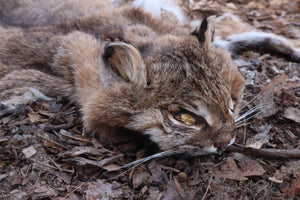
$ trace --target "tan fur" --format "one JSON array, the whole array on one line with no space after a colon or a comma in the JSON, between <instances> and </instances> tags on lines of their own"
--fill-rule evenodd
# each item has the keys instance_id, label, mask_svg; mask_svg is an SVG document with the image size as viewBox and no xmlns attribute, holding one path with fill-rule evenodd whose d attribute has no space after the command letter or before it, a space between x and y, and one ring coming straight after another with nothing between
<instances>
[{"instance_id":1,"label":"tan fur","mask_svg":"<svg viewBox=\"0 0 300 200\"><path fill-rule=\"evenodd\" d=\"M62 19L71 20L48 26L49 22L58 20L49 16L46 24L39 20L28 29L6 28L0 28L0 67L0 94L6 94L0 96L2 102L20 100L21 104L25 93L32 87L50 97L59 95L64 96L77 103L81 109L84 127L90 134L94 134L104 141L117 142L123 134L117 130L126 129L148 135L152 141L156 142L162 150L177 148L181 151L192 151L196 154L198 149L216 147L222 149L234 138L234 117L230 110L231 97L236 103L236 108L242 94L244 80L233 63L229 54L220 48L214 48L211 44L213 32L213 19L208 20L207 28L203 28L190 34L193 30L190 26L185 24L179 25L157 19L139 9L131 8L126 6L113 10L105 8L101 13L92 12L90 16L76 19L69 12ZM197 118L197 123L191 125L178 120L177 116L187 112ZM83 5L70 0L76 11L81 6L88 10L91 4ZM29 18L23 21L17 15L19 26L26 27ZM7 7L25 2L14 0L14 4L7 3ZM19 89L19 93L7 92ZM12 16L2 19L10 20ZM39 25L45 27L33 27Z\"/></svg>"}]
</instances>

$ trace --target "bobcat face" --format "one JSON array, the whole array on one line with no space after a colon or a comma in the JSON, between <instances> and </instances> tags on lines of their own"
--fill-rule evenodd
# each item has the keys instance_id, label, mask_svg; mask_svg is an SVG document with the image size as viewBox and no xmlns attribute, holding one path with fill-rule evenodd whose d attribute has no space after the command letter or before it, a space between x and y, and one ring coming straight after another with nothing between
<instances>
[{"instance_id":1,"label":"bobcat face","mask_svg":"<svg viewBox=\"0 0 300 200\"><path fill-rule=\"evenodd\" d=\"M103 100L103 93L94 97L86 115L86 127L90 127L97 132L101 132L96 123L106 118L106 124L121 126L131 130L138 131L150 136L151 140L157 143L161 150L175 149L179 152L188 152L195 155L199 152L205 151L208 153L221 151L235 140L235 132L231 85L232 81L236 76L223 77L223 73L229 74L236 69L227 53L220 49L215 49L210 46L211 39L210 34L196 36L192 35L181 38L170 36L165 36L154 41L153 46L158 46L142 60L139 52L131 46L129 52L125 53L123 48L118 49L117 45L104 54L104 59L125 81L114 85L115 91L110 86L110 91L104 95L110 98ZM131 72L123 71L128 62ZM206 26L204 31L200 29L198 34L209 32ZM109 104L109 110L103 112L103 107L108 108ZM113 117L103 113L114 113ZM238 90L242 90L244 86L240 85ZM206 37L202 41L197 37ZM100 106L102 101L108 104ZM131 56L125 60L127 53Z\"/></svg>"},{"instance_id":2,"label":"bobcat face","mask_svg":"<svg viewBox=\"0 0 300 200\"><path fill-rule=\"evenodd\" d=\"M151 139L159 145L162 150L179 147L179 150L197 153L197 149L203 148L209 151L223 150L234 139L234 120L231 105L230 86L223 80L217 66L211 66L210 58L202 56L207 53L199 47L194 38L187 38L180 47L174 49L174 51L168 51L160 58L154 58L159 64L152 77L160 73L168 74L165 78L157 83L154 79L149 87L153 86L158 91L157 96L161 95L160 99L162 104L131 117L132 121L127 127L140 131L146 134L150 135ZM172 72L172 66L181 69L176 72ZM163 102L166 98L170 102ZM164 88L160 87L164 84Z\"/></svg>"}]
</instances>

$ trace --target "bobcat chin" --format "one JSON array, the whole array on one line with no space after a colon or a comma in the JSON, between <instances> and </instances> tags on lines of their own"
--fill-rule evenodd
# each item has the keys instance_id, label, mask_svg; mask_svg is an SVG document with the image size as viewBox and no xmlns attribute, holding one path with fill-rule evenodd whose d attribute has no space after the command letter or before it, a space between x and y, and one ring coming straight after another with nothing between
<instances>
[{"instance_id":1,"label":"bobcat chin","mask_svg":"<svg viewBox=\"0 0 300 200\"><path fill-rule=\"evenodd\" d=\"M28 1L18 0L10 1L0 0L2 7L0 11L0 45L0 97L2 105L8 109L14 109L16 104L63 95L80 106L84 126L88 133L97 137L101 140L112 143L118 143L122 137L122 130L137 132L146 135L163 150L175 149L179 152L187 152L194 155L204 151L208 153L220 152L235 141L235 118L238 113L238 105L243 94L244 78L240 75L229 54L220 43L213 43L215 16L205 18L196 30L187 22L177 24L173 14L166 12L167 18L161 19L144 10L138 0L134 6L125 3L113 8L105 1L95 0L85 1L84 5L78 0L58 1Z\"/></svg>"}]
</instances>

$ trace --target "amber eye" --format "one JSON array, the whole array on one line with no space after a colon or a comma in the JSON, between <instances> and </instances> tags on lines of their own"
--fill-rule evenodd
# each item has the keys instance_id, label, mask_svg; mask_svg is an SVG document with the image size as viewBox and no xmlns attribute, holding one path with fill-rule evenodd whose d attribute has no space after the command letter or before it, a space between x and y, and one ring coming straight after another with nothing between
<instances>
[{"instance_id":1,"label":"amber eye","mask_svg":"<svg viewBox=\"0 0 300 200\"><path fill-rule=\"evenodd\" d=\"M180 116L180 120L185 123L187 124L191 124L189 125L194 124L196 123L196 121L195 117L191 116L193 115L187 114L181 114Z\"/></svg>"}]
</instances>

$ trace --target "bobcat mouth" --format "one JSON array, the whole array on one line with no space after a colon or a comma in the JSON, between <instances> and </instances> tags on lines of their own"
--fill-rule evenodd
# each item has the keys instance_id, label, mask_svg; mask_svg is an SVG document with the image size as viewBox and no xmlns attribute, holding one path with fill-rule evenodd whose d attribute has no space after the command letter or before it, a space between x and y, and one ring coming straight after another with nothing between
<instances>
[{"instance_id":1,"label":"bobcat mouth","mask_svg":"<svg viewBox=\"0 0 300 200\"><path fill-rule=\"evenodd\" d=\"M179 147L175 148L175 151L179 153L187 153L191 155L192 156L198 156L212 154L220 154L225 151L226 148L234 143L235 139L235 137L234 137L227 143L221 143L217 145L218 144L208 146L203 148L191 145L183 145Z\"/></svg>"},{"instance_id":2,"label":"bobcat mouth","mask_svg":"<svg viewBox=\"0 0 300 200\"><path fill-rule=\"evenodd\" d=\"M190 145L183 145L174 149L177 153L187 153L192 156L199 156L206 155L214 153L217 153L217 148L212 145L208 148L202 148Z\"/></svg>"},{"instance_id":3,"label":"bobcat mouth","mask_svg":"<svg viewBox=\"0 0 300 200\"><path fill-rule=\"evenodd\" d=\"M217 154L218 153L221 153L225 151L226 148L234 143L235 139L235 137L233 138L228 142L230 143L217 143L214 145L211 146L215 148L212 149L216 149Z\"/></svg>"}]
</instances>

